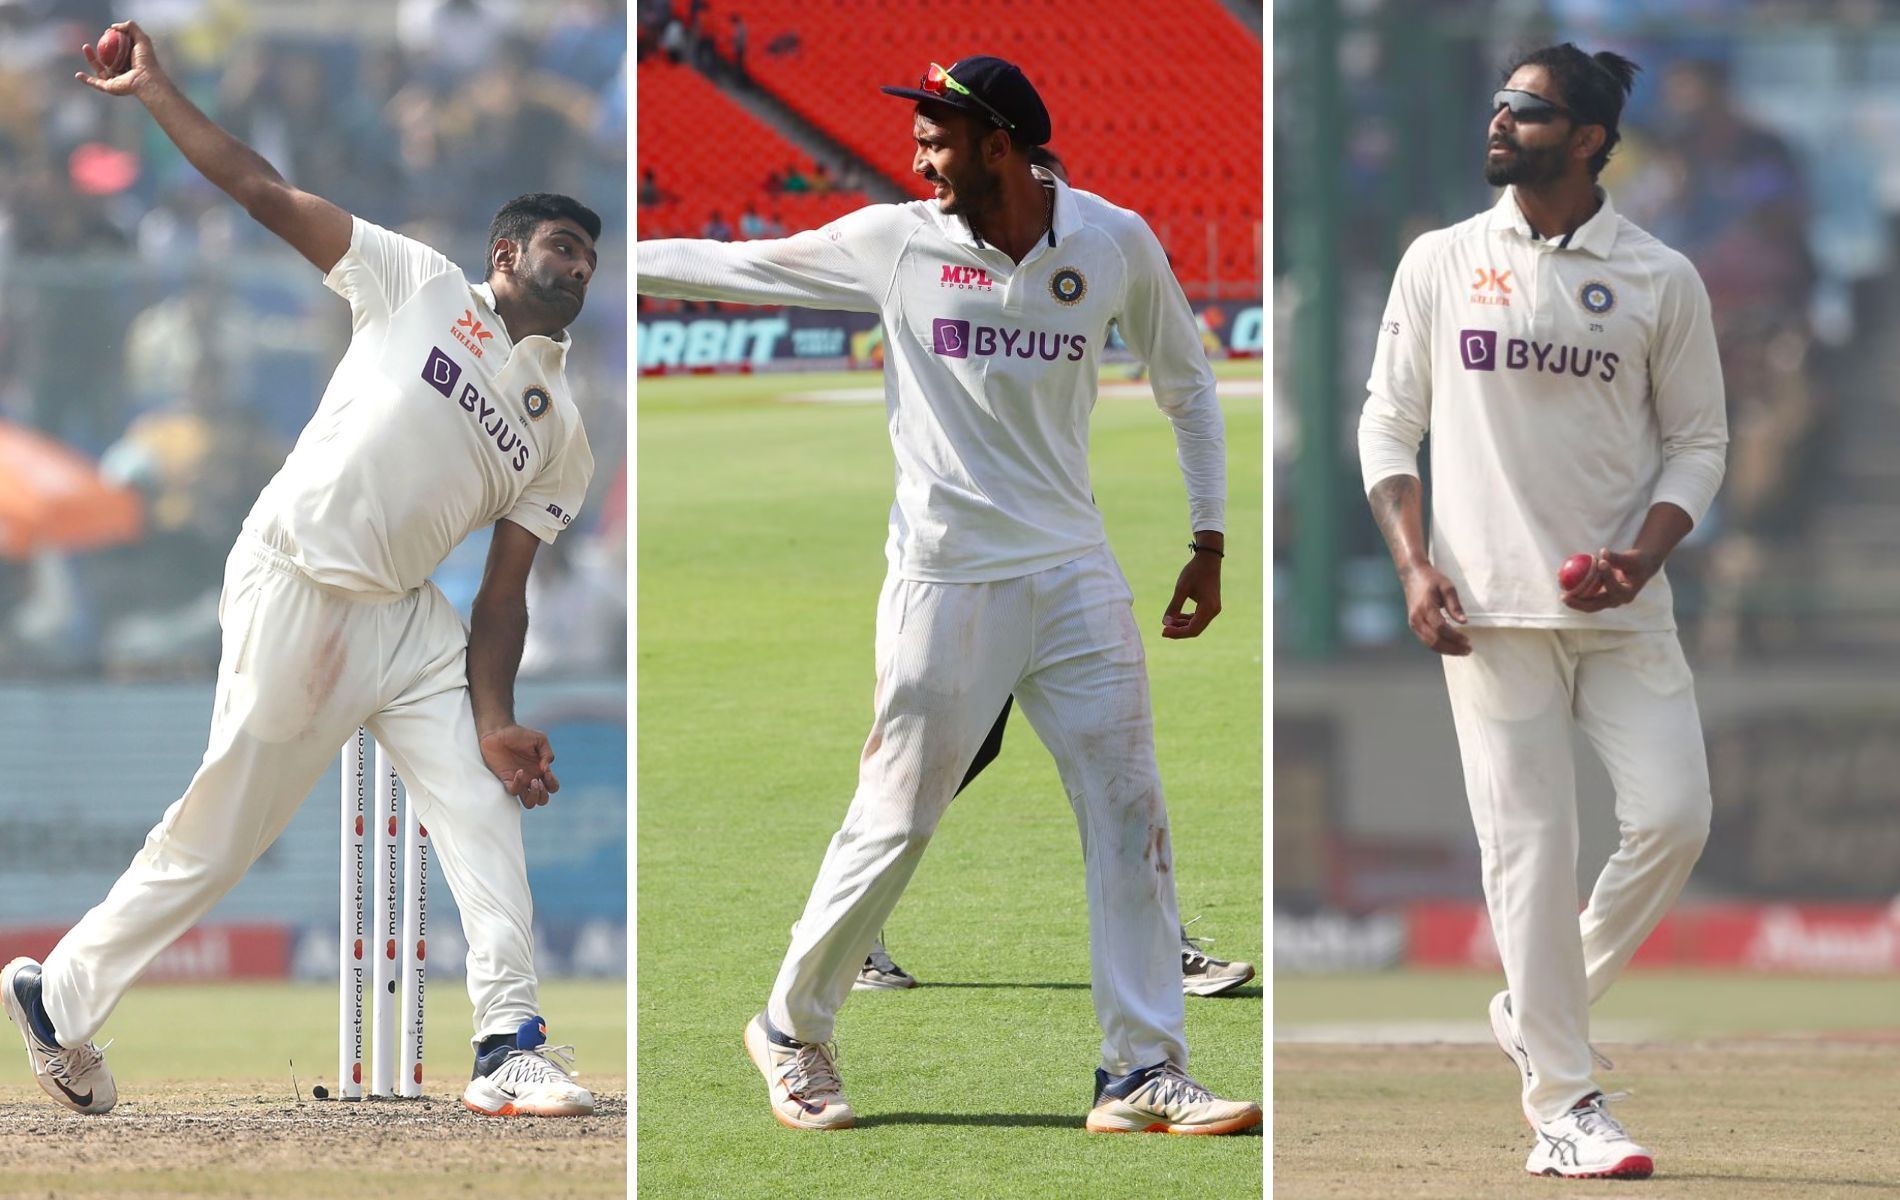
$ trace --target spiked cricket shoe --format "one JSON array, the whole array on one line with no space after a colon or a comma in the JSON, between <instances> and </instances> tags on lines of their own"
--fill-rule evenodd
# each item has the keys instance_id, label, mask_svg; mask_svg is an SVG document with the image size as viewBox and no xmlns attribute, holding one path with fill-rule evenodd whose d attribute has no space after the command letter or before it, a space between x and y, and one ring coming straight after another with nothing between
<instances>
[{"instance_id":1,"label":"spiked cricket shoe","mask_svg":"<svg viewBox=\"0 0 1900 1200\"><path fill-rule=\"evenodd\" d=\"M592 1093L574 1081L572 1045L546 1045L546 1025L539 1016L529 1018L517 1031L513 1045L504 1045L477 1057L474 1075L463 1093L463 1103L470 1111L486 1116L570 1117L591 1115L596 1105Z\"/></svg>"},{"instance_id":2,"label":"spiked cricket shoe","mask_svg":"<svg viewBox=\"0 0 1900 1200\"><path fill-rule=\"evenodd\" d=\"M59 1045L40 999L42 969L38 961L20 956L0 970L0 985L8 1018L21 1030L37 1084L53 1099L75 1112L92 1115L107 1113L116 1104L116 1086L101 1049L89 1041L75 1049Z\"/></svg>"},{"instance_id":3,"label":"spiked cricket shoe","mask_svg":"<svg viewBox=\"0 0 1900 1200\"><path fill-rule=\"evenodd\" d=\"M1192 938L1183 924L1181 931L1182 980L1184 994L1206 997L1219 995L1239 987L1255 977L1255 967L1249 962L1220 960L1205 953L1202 946L1211 939Z\"/></svg>"},{"instance_id":4,"label":"spiked cricket shoe","mask_svg":"<svg viewBox=\"0 0 1900 1200\"><path fill-rule=\"evenodd\" d=\"M872 946L852 985L852 991L891 990L902 990L916 987L920 982L892 960L881 939Z\"/></svg>"},{"instance_id":5,"label":"spiked cricket shoe","mask_svg":"<svg viewBox=\"0 0 1900 1200\"><path fill-rule=\"evenodd\" d=\"M743 1036L746 1051L767 1082L772 1115L787 1128L825 1131L852 1128L856 1116L844 1097L836 1068L834 1048L827 1044L799 1042L773 1028L762 1012L747 1025Z\"/></svg>"},{"instance_id":6,"label":"spiked cricket shoe","mask_svg":"<svg viewBox=\"0 0 1900 1200\"><path fill-rule=\"evenodd\" d=\"M1526 1170L1534 1175L1584 1179L1647 1179L1654 1171L1653 1157L1632 1139L1607 1111L1604 1104L1621 1096L1595 1092L1583 1098L1569 1111L1554 1121L1536 1123L1537 1142L1526 1161Z\"/></svg>"},{"instance_id":7,"label":"spiked cricket shoe","mask_svg":"<svg viewBox=\"0 0 1900 1200\"><path fill-rule=\"evenodd\" d=\"M1086 1127L1090 1132L1163 1133L1201 1135L1236 1134L1260 1125L1263 1116L1259 1105L1249 1102L1220 1100L1174 1064L1166 1062L1116 1077L1097 1069L1095 1105L1087 1117Z\"/></svg>"}]
</instances>

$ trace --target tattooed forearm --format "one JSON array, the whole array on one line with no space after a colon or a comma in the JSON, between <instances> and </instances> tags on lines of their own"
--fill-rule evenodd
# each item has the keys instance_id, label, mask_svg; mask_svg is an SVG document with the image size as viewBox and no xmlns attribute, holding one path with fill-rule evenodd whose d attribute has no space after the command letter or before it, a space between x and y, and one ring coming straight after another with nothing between
<instances>
[{"instance_id":1,"label":"tattooed forearm","mask_svg":"<svg viewBox=\"0 0 1900 1200\"><path fill-rule=\"evenodd\" d=\"M1396 567L1402 575L1412 567L1427 560L1423 522L1421 485L1415 476L1400 474L1388 477L1375 485L1368 496L1374 518L1386 541Z\"/></svg>"}]
</instances>

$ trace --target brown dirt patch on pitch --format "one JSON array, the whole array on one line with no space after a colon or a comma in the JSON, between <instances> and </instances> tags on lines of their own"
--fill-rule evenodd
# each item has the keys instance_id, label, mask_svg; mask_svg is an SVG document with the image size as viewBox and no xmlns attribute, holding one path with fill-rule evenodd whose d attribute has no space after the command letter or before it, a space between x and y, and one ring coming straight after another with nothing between
<instances>
[{"instance_id":1,"label":"brown dirt patch on pitch","mask_svg":"<svg viewBox=\"0 0 1900 1200\"><path fill-rule=\"evenodd\" d=\"M1274 1195L1277 1200L1359 1200L1372 1196L1454 1200L1526 1196L1619 1196L1631 1193L1712 1200L1778 1200L1799 1197L1900 1197L1900 1138L1894 1137L1892 1114L1900 1108L1900 1044L1820 1038L1720 1040L1687 1045L1637 1044L1603 1046L1618 1068L1597 1078L1603 1088L1633 1093L1613 1108L1635 1139L1654 1154L1658 1173L1646 1184L1546 1180L1523 1172L1531 1138L1517 1105L1515 1071L1496 1047L1276 1045L1274 1056Z\"/></svg>"},{"instance_id":2,"label":"brown dirt patch on pitch","mask_svg":"<svg viewBox=\"0 0 1900 1200\"><path fill-rule=\"evenodd\" d=\"M589 1078L599 1109L590 1119L490 1119L466 1111L453 1091L414 1101L347 1103L292 1099L290 1086L227 1084L144 1086L103 1117L83 1117L60 1108L31 1085L0 1087L0 1195L80 1197L261 1196L312 1198L389 1194L410 1197L493 1195L515 1190L539 1197L587 1197L625 1195L628 1126L625 1078Z\"/></svg>"}]
</instances>

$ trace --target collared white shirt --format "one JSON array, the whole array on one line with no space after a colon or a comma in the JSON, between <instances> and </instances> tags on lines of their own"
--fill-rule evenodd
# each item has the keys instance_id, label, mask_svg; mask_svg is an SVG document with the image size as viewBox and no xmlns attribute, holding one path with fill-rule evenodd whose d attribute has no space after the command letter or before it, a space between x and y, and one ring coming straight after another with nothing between
<instances>
[{"instance_id":1,"label":"collared white shirt","mask_svg":"<svg viewBox=\"0 0 1900 1200\"><path fill-rule=\"evenodd\" d=\"M289 457L254 505L244 527L293 559L308 576L325 586L373 594L402 594L423 584L450 551L473 531L505 517L550 542L578 513L593 469L591 450L563 374L569 338L534 335L513 343L496 311L488 284L470 285L455 263L423 244L355 218L350 248L323 281L352 305L352 343Z\"/></svg>"},{"instance_id":2,"label":"collared white shirt","mask_svg":"<svg viewBox=\"0 0 1900 1200\"><path fill-rule=\"evenodd\" d=\"M975 238L963 218L944 215L935 200L867 207L820 228L786 238L733 244L683 239L641 241L636 247L637 288L641 293L675 298L879 312L885 325L885 394L897 476L886 557L899 577L934 582L979 582L1027 575L1072 560L1107 540L1088 482L1088 419L1096 400L1099 359L1110 320L1118 320L1125 342L1148 363L1156 401L1173 424L1194 530L1224 531L1224 439L1214 382L1194 317L1157 240L1140 217L1037 171L1055 193L1052 228L1019 263Z\"/></svg>"},{"instance_id":3,"label":"collared white shirt","mask_svg":"<svg viewBox=\"0 0 1900 1200\"><path fill-rule=\"evenodd\" d=\"M1590 614L1564 607L1555 575L1572 554L1629 548L1652 505L1669 501L1700 523L1721 483L1728 437L1722 378L1706 290L1689 260L1616 213L1606 193L1597 213L1565 239L1539 240L1523 217L1511 188L1491 211L1416 239L1398 268L1382 323L1358 434L1365 490L1396 474L1417 475L1418 444L1431 433L1432 560L1453 581L1473 625L1655 630L1675 628L1668 578L1659 573L1631 604Z\"/></svg>"}]
</instances>

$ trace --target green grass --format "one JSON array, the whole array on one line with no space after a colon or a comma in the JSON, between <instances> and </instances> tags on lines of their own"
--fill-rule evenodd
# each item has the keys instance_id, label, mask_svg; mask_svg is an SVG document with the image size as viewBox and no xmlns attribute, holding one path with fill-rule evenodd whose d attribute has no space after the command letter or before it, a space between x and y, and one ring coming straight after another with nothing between
<instances>
[{"instance_id":1,"label":"green grass","mask_svg":"<svg viewBox=\"0 0 1900 1200\"><path fill-rule=\"evenodd\" d=\"M337 993L334 986L315 984L243 983L210 986L162 985L133 987L97 1040L114 1039L109 1059L122 1093L130 1097L144 1084L190 1083L253 1086L291 1096L291 1062L307 1098L311 1084L320 1081L334 1090L337 1061ZM542 1005L555 1041L576 1046L578 1067L585 1073L617 1078L626 1073L628 1034L625 1026L626 986L618 981L550 980L541 985ZM429 1093L459 1094L472 1063L470 1002L460 980L431 975L425 1022L425 1082Z\"/></svg>"},{"instance_id":2,"label":"green grass","mask_svg":"<svg viewBox=\"0 0 1900 1200\"><path fill-rule=\"evenodd\" d=\"M1002 758L950 810L887 932L896 958L930 985L910 993L856 995L839 1014L840 1067L862 1127L830 1137L779 1129L738 1036L763 1003L823 851L849 800L870 711L872 627L893 469L881 405L784 404L781 392L876 385L876 375L646 380L639 394L638 862L638 1170L642 1195L743 1197L787 1194L1047 1196L1193 1189L1223 1195L1259 1194L1262 1143L1255 1139L1100 1138L1081 1132L1100 1037L1089 1001L1086 915L1077 832L1049 759L1023 721L1012 721ZM1094 418L1094 484L1149 644L1161 768L1171 810L1181 904L1230 956L1258 958L1261 943L1261 399L1226 396L1231 498L1222 616L1199 642L1162 642L1158 622L1186 553L1186 509L1169 426L1148 400L1104 397ZM1195 1073L1228 1095L1261 1094L1260 991L1188 1003ZM1258 363L1223 368L1258 379Z\"/></svg>"}]
</instances>

